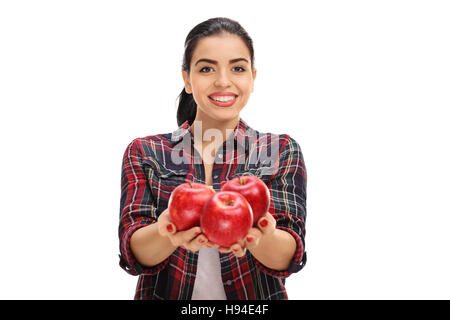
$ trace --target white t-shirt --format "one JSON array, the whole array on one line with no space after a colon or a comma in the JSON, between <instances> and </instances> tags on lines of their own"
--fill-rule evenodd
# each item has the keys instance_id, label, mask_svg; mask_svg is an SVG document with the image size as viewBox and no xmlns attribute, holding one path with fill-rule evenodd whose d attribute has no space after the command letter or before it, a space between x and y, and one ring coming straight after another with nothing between
<instances>
[{"instance_id":1,"label":"white t-shirt","mask_svg":"<svg viewBox=\"0 0 450 320\"><path fill-rule=\"evenodd\" d=\"M218 248L215 246L210 248L201 248L199 251L197 269L196 277L193 291L192 300L227 300L222 280Z\"/></svg>"}]
</instances>

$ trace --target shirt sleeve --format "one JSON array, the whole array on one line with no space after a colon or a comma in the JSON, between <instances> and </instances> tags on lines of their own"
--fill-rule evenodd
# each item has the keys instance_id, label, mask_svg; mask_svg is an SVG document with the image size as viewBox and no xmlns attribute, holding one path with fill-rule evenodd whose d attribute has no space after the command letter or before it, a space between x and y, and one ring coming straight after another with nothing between
<instances>
[{"instance_id":1,"label":"shirt sleeve","mask_svg":"<svg viewBox=\"0 0 450 320\"><path fill-rule=\"evenodd\" d=\"M120 216L119 231L120 253L120 266L131 275L148 274L156 274L167 265L167 259L159 264L152 267L147 267L140 265L132 252L130 245L130 240L133 233L140 228L147 226L157 221L156 209L153 203L153 197L147 179L150 168L148 166L144 167L142 160L142 149L140 140L135 138L127 147L123 157L121 179Z\"/></svg>"},{"instance_id":2,"label":"shirt sleeve","mask_svg":"<svg viewBox=\"0 0 450 320\"><path fill-rule=\"evenodd\" d=\"M257 264L262 271L276 277L285 278L292 274L301 270L304 266L306 262L305 239L306 201L306 184L307 180L306 169L301 149L298 143L292 138L287 135L281 135L280 140L281 150L278 162L269 182L269 188L271 191L271 202L269 211L275 218L277 222L277 228L288 232L294 237L297 245L294 256L287 270L283 271L274 270L267 267L255 259Z\"/></svg>"}]
</instances>

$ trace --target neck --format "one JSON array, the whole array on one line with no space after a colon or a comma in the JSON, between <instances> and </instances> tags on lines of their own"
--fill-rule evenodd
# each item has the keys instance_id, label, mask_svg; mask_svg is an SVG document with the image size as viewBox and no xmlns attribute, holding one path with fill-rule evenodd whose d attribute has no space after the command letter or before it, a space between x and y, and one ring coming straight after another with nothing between
<instances>
[{"instance_id":1,"label":"neck","mask_svg":"<svg viewBox=\"0 0 450 320\"><path fill-rule=\"evenodd\" d=\"M193 134L197 142L202 142L202 144L208 144L212 142L218 143L222 144L232 133L238 124L240 119L238 115L238 117L225 121L219 121L212 119L202 119L197 116L192 125L193 129Z\"/></svg>"},{"instance_id":2,"label":"neck","mask_svg":"<svg viewBox=\"0 0 450 320\"><path fill-rule=\"evenodd\" d=\"M197 115L197 116L192 125L192 130L194 137L194 145L202 156L204 162L210 164L214 163L215 154L217 150L229 137L239 122L239 116L233 119L225 121L219 121L212 119L203 119Z\"/></svg>"}]
</instances>

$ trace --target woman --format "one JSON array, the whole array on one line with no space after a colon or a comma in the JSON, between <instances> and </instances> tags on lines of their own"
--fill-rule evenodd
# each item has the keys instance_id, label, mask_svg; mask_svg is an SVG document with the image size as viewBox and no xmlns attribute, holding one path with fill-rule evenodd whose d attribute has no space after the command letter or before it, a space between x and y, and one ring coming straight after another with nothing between
<instances>
[{"instance_id":1,"label":"woman","mask_svg":"<svg viewBox=\"0 0 450 320\"><path fill-rule=\"evenodd\" d=\"M285 278L301 269L307 261L304 244L306 209L306 171L300 146L287 134L279 135L259 132L249 127L239 115L252 93L256 73L252 41L245 30L235 21L225 18L214 18L203 22L193 28L186 38L182 72L185 87L180 95L177 117L179 127L175 132L134 139L126 148L123 160L119 234L120 242L120 264L128 273L139 276L135 299L286 299ZM220 247L208 241L199 226L179 232L170 221L167 207L170 194L177 185L187 181L199 182L209 185L217 191L227 181L241 175L255 175L262 179L271 190L271 201L269 210L243 240L227 248Z\"/></svg>"}]
</instances>

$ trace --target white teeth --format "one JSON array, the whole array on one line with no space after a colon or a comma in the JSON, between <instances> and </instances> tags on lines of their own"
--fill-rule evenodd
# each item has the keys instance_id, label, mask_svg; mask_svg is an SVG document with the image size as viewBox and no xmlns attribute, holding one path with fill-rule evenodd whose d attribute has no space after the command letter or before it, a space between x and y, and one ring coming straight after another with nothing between
<instances>
[{"instance_id":1,"label":"white teeth","mask_svg":"<svg viewBox=\"0 0 450 320\"><path fill-rule=\"evenodd\" d=\"M237 97L235 96L215 96L213 97L209 97L216 101L219 101L224 102L233 100Z\"/></svg>"}]
</instances>

